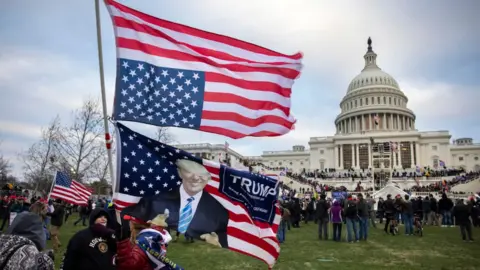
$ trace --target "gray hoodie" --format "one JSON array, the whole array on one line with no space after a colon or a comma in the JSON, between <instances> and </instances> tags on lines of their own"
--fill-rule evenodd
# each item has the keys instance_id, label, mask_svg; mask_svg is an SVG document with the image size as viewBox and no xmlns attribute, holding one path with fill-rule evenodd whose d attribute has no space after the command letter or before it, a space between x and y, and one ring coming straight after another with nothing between
<instances>
[{"instance_id":1,"label":"gray hoodie","mask_svg":"<svg viewBox=\"0 0 480 270\"><path fill-rule=\"evenodd\" d=\"M40 252L45 246L46 242L46 238L41 218L35 214L27 212L18 214L8 229L6 234L0 236L0 243L3 243L0 247L0 269L5 270L54 270L54 265L53 261L47 254Z\"/></svg>"}]
</instances>

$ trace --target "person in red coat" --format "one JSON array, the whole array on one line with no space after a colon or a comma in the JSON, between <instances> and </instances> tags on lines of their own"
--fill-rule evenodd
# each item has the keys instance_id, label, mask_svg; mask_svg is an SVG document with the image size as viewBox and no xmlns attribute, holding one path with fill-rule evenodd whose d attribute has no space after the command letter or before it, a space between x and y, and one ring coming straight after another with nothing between
<instances>
[{"instance_id":1,"label":"person in red coat","mask_svg":"<svg viewBox=\"0 0 480 270\"><path fill-rule=\"evenodd\" d=\"M116 266L118 270L141 270L166 269L181 270L182 268L165 257L167 251L167 247L172 238L166 229L168 225L166 221L168 217L168 210L152 219L147 219L151 212L148 201L141 200L138 204L125 208L122 212L123 220L127 221L130 231L130 238L125 239L117 242L117 255L115 261Z\"/></svg>"}]
</instances>

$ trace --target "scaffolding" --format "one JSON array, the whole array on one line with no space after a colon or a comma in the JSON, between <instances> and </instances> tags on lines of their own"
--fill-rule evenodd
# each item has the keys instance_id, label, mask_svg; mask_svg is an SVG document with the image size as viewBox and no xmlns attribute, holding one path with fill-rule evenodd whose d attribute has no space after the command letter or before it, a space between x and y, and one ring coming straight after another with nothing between
<instances>
[{"instance_id":1,"label":"scaffolding","mask_svg":"<svg viewBox=\"0 0 480 270\"><path fill-rule=\"evenodd\" d=\"M393 170L392 165L392 150L389 143L377 143L373 142L371 145L372 160L374 180L373 179L374 191L376 186L381 189L386 186L391 178Z\"/></svg>"}]
</instances>

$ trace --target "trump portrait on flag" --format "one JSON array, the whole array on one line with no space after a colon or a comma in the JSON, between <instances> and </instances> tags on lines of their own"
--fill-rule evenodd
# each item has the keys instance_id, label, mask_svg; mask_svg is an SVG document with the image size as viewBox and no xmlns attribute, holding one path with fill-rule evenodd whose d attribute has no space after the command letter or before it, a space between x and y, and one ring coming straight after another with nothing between
<instances>
[{"instance_id":1,"label":"trump portrait on flag","mask_svg":"<svg viewBox=\"0 0 480 270\"><path fill-rule=\"evenodd\" d=\"M203 190L207 184L211 179L210 174L203 165L193 161L185 159L179 159L176 163L178 174L182 181L180 187L168 193L161 194L150 199L156 212L163 213L167 208L170 212L168 220L169 228L193 238L200 238L205 240L209 243L226 248L228 247L227 237L228 211L211 195Z\"/></svg>"}]
</instances>

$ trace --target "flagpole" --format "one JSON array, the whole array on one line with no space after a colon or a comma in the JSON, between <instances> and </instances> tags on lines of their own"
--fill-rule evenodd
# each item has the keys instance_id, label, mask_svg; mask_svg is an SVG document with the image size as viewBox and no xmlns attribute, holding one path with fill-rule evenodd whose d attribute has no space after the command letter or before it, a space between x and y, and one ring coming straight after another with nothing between
<instances>
[{"instance_id":1,"label":"flagpole","mask_svg":"<svg viewBox=\"0 0 480 270\"><path fill-rule=\"evenodd\" d=\"M105 81L104 75L103 56L102 45L101 32L100 9L100 0L95 0L96 27L97 37L98 59L99 63L100 83L102 99L103 116L105 133L105 139L107 151L108 159L108 163L111 183L112 185L112 190L116 190L114 188L115 183L114 181L112 156L111 147L112 139L109 131L108 120L107 104L106 100Z\"/></svg>"},{"instance_id":2,"label":"flagpole","mask_svg":"<svg viewBox=\"0 0 480 270\"><path fill-rule=\"evenodd\" d=\"M52 178L52 182L47 198L47 204L50 199L50 195L52 191L55 184L57 172L57 170Z\"/></svg>"}]
</instances>

